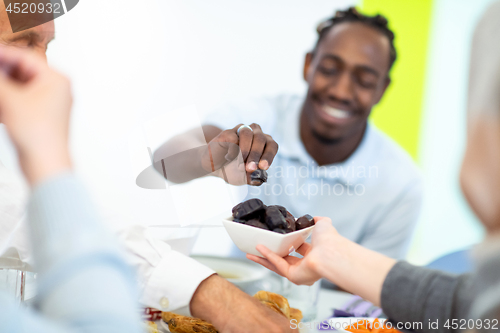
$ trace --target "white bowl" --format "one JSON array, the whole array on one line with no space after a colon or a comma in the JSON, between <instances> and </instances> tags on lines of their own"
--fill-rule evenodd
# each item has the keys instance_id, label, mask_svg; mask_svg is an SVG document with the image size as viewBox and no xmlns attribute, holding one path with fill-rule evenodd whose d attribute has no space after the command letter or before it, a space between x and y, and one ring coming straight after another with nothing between
<instances>
[{"instance_id":1,"label":"white bowl","mask_svg":"<svg viewBox=\"0 0 500 333\"><path fill-rule=\"evenodd\" d=\"M312 233L314 226L309 227L302 230L284 234L275 233L275 232L239 223L233 221L233 216L222 220L224 226L229 235L238 248L243 252L263 257L256 249L257 244L262 244L275 253L282 257L286 256L300 247L310 235Z\"/></svg>"}]
</instances>

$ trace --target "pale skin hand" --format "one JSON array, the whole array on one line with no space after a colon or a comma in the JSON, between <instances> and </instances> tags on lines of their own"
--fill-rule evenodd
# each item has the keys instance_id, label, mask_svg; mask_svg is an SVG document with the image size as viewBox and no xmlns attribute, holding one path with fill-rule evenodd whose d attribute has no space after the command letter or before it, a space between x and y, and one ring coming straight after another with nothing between
<instances>
[{"instance_id":1,"label":"pale skin hand","mask_svg":"<svg viewBox=\"0 0 500 333\"><path fill-rule=\"evenodd\" d=\"M274 333L297 332L297 330L292 330L289 320L264 306L255 299L244 293L226 280L216 275L212 275L201 283L191 300L190 305L191 313L196 317L207 321L213 324L220 333Z\"/></svg>"},{"instance_id":2,"label":"pale skin hand","mask_svg":"<svg viewBox=\"0 0 500 333\"><path fill-rule=\"evenodd\" d=\"M17 149L21 166L28 181L31 185L35 185L47 178L71 168L71 162L68 147L68 131L70 111L72 102L70 83L64 76L50 69L42 58L29 51L16 49L9 47L0 47L0 121L5 124L9 135Z\"/></svg>"},{"instance_id":3,"label":"pale skin hand","mask_svg":"<svg viewBox=\"0 0 500 333\"><path fill-rule=\"evenodd\" d=\"M345 290L361 296L376 305L380 305L380 299L384 280L396 261L373 251L367 249L339 235L333 226L329 218L315 217L316 225L313 232L311 244L304 243L297 251L303 258L288 256L283 258L272 252L263 245L258 245L257 249L265 258L247 254L248 258L287 278L293 283L310 285L321 278L326 278Z\"/></svg>"}]
</instances>

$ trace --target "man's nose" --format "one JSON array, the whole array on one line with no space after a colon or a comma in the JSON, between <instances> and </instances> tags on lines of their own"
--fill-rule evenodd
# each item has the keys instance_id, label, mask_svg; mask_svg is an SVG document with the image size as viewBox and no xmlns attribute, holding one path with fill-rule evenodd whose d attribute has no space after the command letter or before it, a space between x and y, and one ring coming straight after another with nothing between
<instances>
[{"instance_id":1,"label":"man's nose","mask_svg":"<svg viewBox=\"0 0 500 333\"><path fill-rule=\"evenodd\" d=\"M328 87L328 93L332 98L342 102L344 104L350 104L354 97L354 86L353 81L351 77L348 73L342 73L335 82L332 82Z\"/></svg>"}]
</instances>

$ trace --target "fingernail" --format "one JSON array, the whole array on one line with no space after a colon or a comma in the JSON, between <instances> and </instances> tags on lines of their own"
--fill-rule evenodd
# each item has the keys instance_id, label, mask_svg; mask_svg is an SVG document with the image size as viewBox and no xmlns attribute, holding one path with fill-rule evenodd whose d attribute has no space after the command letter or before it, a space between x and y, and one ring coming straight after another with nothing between
<instances>
[{"instance_id":1,"label":"fingernail","mask_svg":"<svg viewBox=\"0 0 500 333\"><path fill-rule=\"evenodd\" d=\"M253 171L257 170L257 165L256 163L252 161L253 162L250 162L247 166L248 171Z\"/></svg>"},{"instance_id":2,"label":"fingernail","mask_svg":"<svg viewBox=\"0 0 500 333\"><path fill-rule=\"evenodd\" d=\"M260 169L267 170L269 167L268 161L266 160L261 160L259 163L259 165Z\"/></svg>"}]
</instances>

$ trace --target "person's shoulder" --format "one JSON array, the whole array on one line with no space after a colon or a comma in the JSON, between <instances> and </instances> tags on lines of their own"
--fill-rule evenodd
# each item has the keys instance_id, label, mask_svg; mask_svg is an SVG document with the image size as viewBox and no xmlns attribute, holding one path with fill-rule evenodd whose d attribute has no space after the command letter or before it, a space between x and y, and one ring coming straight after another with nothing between
<instances>
[{"instance_id":1,"label":"person's shoulder","mask_svg":"<svg viewBox=\"0 0 500 333\"><path fill-rule=\"evenodd\" d=\"M260 125L264 131L272 132L275 126L276 121L284 116L299 105L300 107L301 99L300 95L290 94L280 94L256 97L248 97L237 100L229 101L209 112L202 122L208 125L214 125L221 128L230 128L235 126L240 123L249 125L255 123Z\"/></svg>"},{"instance_id":2,"label":"person's shoulder","mask_svg":"<svg viewBox=\"0 0 500 333\"><path fill-rule=\"evenodd\" d=\"M421 183L423 178L419 167L409 153L385 133L374 126L370 125L372 145L377 148L377 163L381 169L381 172L386 176L399 183Z\"/></svg>"},{"instance_id":3,"label":"person's shoulder","mask_svg":"<svg viewBox=\"0 0 500 333\"><path fill-rule=\"evenodd\" d=\"M272 97L272 103L274 104L276 112L280 115L287 113L298 111L301 107L304 101L304 96L300 94L294 93L282 93L276 95Z\"/></svg>"}]
</instances>

